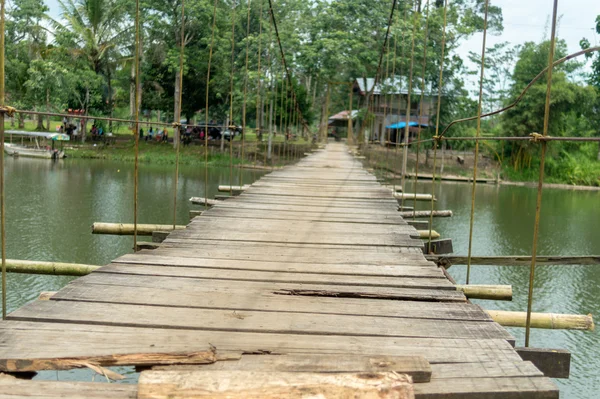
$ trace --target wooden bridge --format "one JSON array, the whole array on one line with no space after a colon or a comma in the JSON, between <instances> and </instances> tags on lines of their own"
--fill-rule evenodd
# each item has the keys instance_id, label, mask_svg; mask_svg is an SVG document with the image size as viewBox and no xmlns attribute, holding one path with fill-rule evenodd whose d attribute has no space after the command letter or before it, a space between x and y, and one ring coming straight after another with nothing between
<instances>
[{"instance_id":1,"label":"wooden bridge","mask_svg":"<svg viewBox=\"0 0 600 399\"><path fill-rule=\"evenodd\" d=\"M558 388L531 363L523 361L513 348L514 338L477 305L471 304L435 264L425 259L415 229L398 216L396 199L350 155L344 144L329 144L325 151L319 151L291 167L271 173L250 186L242 195L222 202L194 219L185 230L173 231L159 248L126 255L90 274L72 282L48 300L38 300L15 311L0 326L0 370L14 374L88 367L109 377L119 378L105 367L127 365L143 370L137 385L29 380L0 377L0 397L132 398L201 397L314 397L315 392L325 392L327 397L470 398L557 398Z\"/></svg>"}]
</instances>

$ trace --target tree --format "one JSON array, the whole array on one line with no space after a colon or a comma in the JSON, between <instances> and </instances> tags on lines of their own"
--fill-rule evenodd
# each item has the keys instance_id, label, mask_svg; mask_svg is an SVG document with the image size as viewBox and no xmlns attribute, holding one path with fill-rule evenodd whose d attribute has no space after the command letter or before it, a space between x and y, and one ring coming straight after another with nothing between
<instances>
[{"instance_id":1,"label":"tree","mask_svg":"<svg viewBox=\"0 0 600 399\"><path fill-rule=\"evenodd\" d=\"M55 62L38 59L31 62L28 72L28 79L24 84L27 89L28 100L35 104L46 103L46 112L51 112L52 105L59 104L63 105L66 101L65 81L68 73L67 70ZM42 115L39 114L37 130L44 130ZM47 119L47 129L50 129L49 116Z\"/></svg>"},{"instance_id":2,"label":"tree","mask_svg":"<svg viewBox=\"0 0 600 399\"><path fill-rule=\"evenodd\" d=\"M589 84L593 86L596 89L598 100L595 106L594 116L595 115L596 126L600 126L600 52L596 52L595 54L591 53L586 54L586 58L592 60L592 64L591 67L592 71L588 79ZM595 32L600 35L600 15L598 15L595 20ZM580 43L582 48L585 49L590 48L590 43L587 38L583 38ZM599 144L597 158L600 162L600 142ZM596 134L596 135L600 137L600 128L598 128Z\"/></svg>"}]
</instances>

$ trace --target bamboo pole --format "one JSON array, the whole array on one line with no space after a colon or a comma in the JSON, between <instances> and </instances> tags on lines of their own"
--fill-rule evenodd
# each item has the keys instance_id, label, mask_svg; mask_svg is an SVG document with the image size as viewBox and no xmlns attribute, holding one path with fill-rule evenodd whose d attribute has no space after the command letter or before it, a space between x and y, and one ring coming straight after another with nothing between
<instances>
[{"instance_id":1,"label":"bamboo pole","mask_svg":"<svg viewBox=\"0 0 600 399\"><path fill-rule=\"evenodd\" d=\"M531 313L531 328L550 329L562 329L579 330L594 331L595 327L592 314L584 315L561 314L549 313ZM491 316L494 321L503 326L510 327L526 327L527 312L506 311L496 310L485 310Z\"/></svg>"},{"instance_id":2,"label":"bamboo pole","mask_svg":"<svg viewBox=\"0 0 600 399\"><path fill-rule=\"evenodd\" d=\"M452 211L448 210L440 210L436 211L417 211L416 213L405 211L399 211L399 215L403 217L413 217L413 213L415 217L431 217L429 216L438 217L451 217L452 215Z\"/></svg>"},{"instance_id":3,"label":"bamboo pole","mask_svg":"<svg viewBox=\"0 0 600 399\"><path fill-rule=\"evenodd\" d=\"M241 185L243 186L235 185L231 186L227 185L219 185L218 187L218 191L221 192L241 191L245 191L249 186L250 185Z\"/></svg>"},{"instance_id":4,"label":"bamboo pole","mask_svg":"<svg viewBox=\"0 0 600 399\"><path fill-rule=\"evenodd\" d=\"M95 222L92 226L92 234L99 234L126 235L132 235L134 231L134 225L127 223L109 223ZM144 236L151 236L153 231L173 231L173 224L166 225L162 224L137 224L137 234ZM186 228L186 226L180 225L176 225L175 230L181 230Z\"/></svg>"},{"instance_id":5,"label":"bamboo pole","mask_svg":"<svg viewBox=\"0 0 600 399\"><path fill-rule=\"evenodd\" d=\"M512 301L512 286L508 285L456 285L457 291L462 291L467 298L476 299L503 300L508 301Z\"/></svg>"},{"instance_id":6,"label":"bamboo pole","mask_svg":"<svg viewBox=\"0 0 600 399\"><path fill-rule=\"evenodd\" d=\"M58 292L54 291L43 291L39 294L38 299L39 300L49 300Z\"/></svg>"},{"instance_id":7,"label":"bamboo pole","mask_svg":"<svg viewBox=\"0 0 600 399\"><path fill-rule=\"evenodd\" d=\"M401 200L425 201L431 201L433 198L433 201L438 201L435 197L430 194L408 193L394 193L394 198Z\"/></svg>"},{"instance_id":8,"label":"bamboo pole","mask_svg":"<svg viewBox=\"0 0 600 399\"><path fill-rule=\"evenodd\" d=\"M7 268L7 272L13 273L28 274L56 275L69 276L83 276L89 274L102 266L71 263L51 262L7 259L6 262Z\"/></svg>"},{"instance_id":9,"label":"bamboo pole","mask_svg":"<svg viewBox=\"0 0 600 399\"><path fill-rule=\"evenodd\" d=\"M596 255L584 256L548 256L538 255L536 258L536 264L543 265L593 265L600 264L600 256ZM531 262L531 256L471 256L471 264L494 266L529 266ZM439 265L448 268L454 265L465 265L467 261L467 256L442 256L430 255L428 259L434 261Z\"/></svg>"},{"instance_id":10,"label":"bamboo pole","mask_svg":"<svg viewBox=\"0 0 600 399\"><path fill-rule=\"evenodd\" d=\"M432 239L437 239L441 237L441 235L437 232L435 230L431 230L427 229L429 230L417 230L420 239L427 239L431 236Z\"/></svg>"}]
</instances>

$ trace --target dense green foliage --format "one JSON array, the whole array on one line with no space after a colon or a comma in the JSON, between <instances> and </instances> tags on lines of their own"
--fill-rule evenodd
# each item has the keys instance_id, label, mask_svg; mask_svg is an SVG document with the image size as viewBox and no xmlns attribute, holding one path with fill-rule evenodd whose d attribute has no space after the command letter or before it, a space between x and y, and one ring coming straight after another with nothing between
<instances>
[{"instance_id":1,"label":"dense green foliage","mask_svg":"<svg viewBox=\"0 0 600 399\"><path fill-rule=\"evenodd\" d=\"M181 0L142 0L141 7L140 41L141 51L141 93L135 93L135 2L123 0L59 0L60 16L52 20L43 0L14 0L7 9L6 72L7 103L18 108L52 112L78 108L91 115L132 118L136 96L140 96L144 118L172 122L180 107L182 118L202 122L207 118L216 121L242 123L244 108L248 126L266 127L271 117L269 104L273 104L273 122L279 126L295 124L294 97L306 122L316 129L325 110L327 87L330 93L329 110L332 114L348 108L348 86L329 84L371 77L408 76L412 70L413 86L420 88L423 74L428 92L437 93L440 64L444 72L441 124L476 114L478 104L466 88L465 80L478 79L478 71L466 68L469 60L477 64L480 55L472 54L464 60L456 53L461 42L483 30L484 0L455 0L449 2L445 57L441 58L444 1L400 0L395 11L387 46L383 48L392 2L365 0L275 0L273 9L290 76L286 76L267 0L186 0L183 44L181 36ZM597 135L600 122L600 55L591 53L592 74L582 80L580 63L571 60L554 71L549 135L586 137ZM547 65L548 42L512 46L504 42L487 50L483 111L496 109L513 101L536 75ZM542 131L546 82L543 76L525 95L519 105L503 115L484 120L483 134L522 136ZM550 178L577 183L598 184L597 144L551 143L548 171ZM540 146L522 141L510 144L494 143L483 147L496 159L501 160L511 175L534 176ZM490 5L488 27L491 34L503 32L502 9ZM467 122L448 130L448 136L475 136L475 122ZM181 107L178 100L180 47L185 48ZM353 108L362 110L359 115L368 119L364 99L354 95ZM453 142L453 149L472 149L473 141ZM49 129L50 118L38 117L37 129ZM566 55L566 44L557 42L557 58ZM207 73L212 52L207 105ZM212 40L213 7L216 7L214 36ZM590 46L588 40L582 40L582 47ZM600 34L600 16L595 27ZM108 132L118 128L109 123Z\"/></svg>"}]
</instances>

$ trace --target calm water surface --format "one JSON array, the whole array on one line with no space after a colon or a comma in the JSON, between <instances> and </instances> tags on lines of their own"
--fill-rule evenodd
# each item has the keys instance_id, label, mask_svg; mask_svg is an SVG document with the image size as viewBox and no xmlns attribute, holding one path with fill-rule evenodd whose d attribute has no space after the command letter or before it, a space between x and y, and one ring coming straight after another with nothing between
<instances>
[{"instance_id":1,"label":"calm water surface","mask_svg":"<svg viewBox=\"0 0 600 399\"><path fill-rule=\"evenodd\" d=\"M476 207L473 246L473 255L531 255L537 188L479 184L476 191ZM538 255L600 255L600 192L544 189ZM600 266L537 266L533 308L537 312L584 314L592 313L597 323L600 316ZM533 329L531 333L530 343L532 347L566 349L572 351L571 379L555 381L561 389L561 398L600 398L600 336L598 331L590 332ZM437 209L451 209L454 213L453 218L435 218L434 227L444 237L452 238L455 254L467 254L470 212L471 184L437 184ZM503 267L485 266L471 266L471 284L512 284L514 296L512 302L488 301L476 301L485 308L520 311L526 311L529 273L529 267L507 266ZM466 266L454 266L448 270L458 283L465 283ZM520 347L524 345L524 328L509 328ZM419 183L418 192L431 192L431 183ZM419 204L418 208L426 209L425 204Z\"/></svg>"},{"instance_id":2,"label":"calm water surface","mask_svg":"<svg viewBox=\"0 0 600 399\"><path fill-rule=\"evenodd\" d=\"M10 158L6 158L7 209L7 258L70 262L103 265L115 258L131 251L132 237L91 235L91 226L94 221L117 222L132 222L133 165L128 163L86 160L66 160L55 163L44 160ZM474 255L530 255L537 190L525 187L482 185L478 185L473 251ZM539 253L546 255L573 255L600 254L600 192L571 191L548 189L544 193ZM591 314L600 318L600 266L541 266L537 268L534 310L540 312ZM595 398L600 396L600 337L598 332L546 330L532 330L531 346L546 348L565 348L573 353L570 380L555 380L561 389L562 398ZM174 171L172 166L140 165L140 223L172 223L172 211ZM441 184L436 188L437 208L454 210L454 218L436 218L433 227L445 237L452 237L456 254L467 254L470 204L470 184ZM528 267L505 267L475 266L472 270L472 284L512 284L515 297L512 302L479 301L481 305L489 309L526 310ZM178 192L177 224L187 224L189 209L197 209L188 202L190 196L214 196L218 184L229 184L229 168L209 168L209 188L204 188L204 168L182 167ZM13 310L36 298L40 292L58 290L73 278L66 277L8 274L8 309ZM91 380L93 372L81 371L43 372L38 378ZM459 283L465 281L465 266L454 266L449 271ZM243 171L243 183L250 183L261 176L259 172ZM519 346L524 344L524 328L511 330ZM129 376L128 381L135 381L133 370L120 368L120 372ZM430 183L419 183L418 192L430 192ZM234 170L236 185L239 171ZM425 203L417 207L426 209Z\"/></svg>"}]
</instances>

